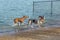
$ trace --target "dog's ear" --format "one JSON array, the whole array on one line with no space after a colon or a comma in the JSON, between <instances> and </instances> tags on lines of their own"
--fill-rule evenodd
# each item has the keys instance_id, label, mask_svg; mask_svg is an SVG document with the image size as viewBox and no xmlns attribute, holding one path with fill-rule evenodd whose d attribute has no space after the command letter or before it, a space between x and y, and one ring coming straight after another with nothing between
<instances>
[{"instance_id":1,"label":"dog's ear","mask_svg":"<svg viewBox=\"0 0 60 40\"><path fill-rule=\"evenodd\" d=\"M28 18L30 17L27 16L22 16Z\"/></svg>"},{"instance_id":2,"label":"dog's ear","mask_svg":"<svg viewBox=\"0 0 60 40\"><path fill-rule=\"evenodd\" d=\"M24 15L23 17L25 17Z\"/></svg>"},{"instance_id":3,"label":"dog's ear","mask_svg":"<svg viewBox=\"0 0 60 40\"><path fill-rule=\"evenodd\" d=\"M40 15L39 17L41 17Z\"/></svg>"}]
</instances>

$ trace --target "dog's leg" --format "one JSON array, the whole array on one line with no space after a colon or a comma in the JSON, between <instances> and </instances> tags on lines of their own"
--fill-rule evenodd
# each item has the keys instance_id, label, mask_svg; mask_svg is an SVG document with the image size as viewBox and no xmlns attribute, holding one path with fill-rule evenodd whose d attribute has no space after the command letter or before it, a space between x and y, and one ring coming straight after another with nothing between
<instances>
[{"instance_id":1,"label":"dog's leg","mask_svg":"<svg viewBox=\"0 0 60 40\"><path fill-rule=\"evenodd\" d=\"M22 25L20 24L22 23L18 22L18 26Z\"/></svg>"},{"instance_id":2,"label":"dog's leg","mask_svg":"<svg viewBox=\"0 0 60 40\"><path fill-rule=\"evenodd\" d=\"M38 19L37 24L40 28L40 20L39 21Z\"/></svg>"},{"instance_id":3,"label":"dog's leg","mask_svg":"<svg viewBox=\"0 0 60 40\"><path fill-rule=\"evenodd\" d=\"M31 25L32 23L31 19L30 21L29 19L28 24Z\"/></svg>"},{"instance_id":4,"label":"dog's leg","mask_svg":"<svg viewBox=\"0 0 60 40\"><path fill-rule=\"evenodd\" d=\"M19 21L18 24L18 28L17 26L18 32L20 31L20 27L21 23Z\"/></svg>"},{"instance_id":5,"label":"dog's leg","mask_svg":"<svg viewBox=\"0 0 60 40\"><path fill-rule=\"evenodd\" d=\"M29 22L28 20L28 25L32 28L33 28L31 19Z\"/></svg>"}]
</instances>

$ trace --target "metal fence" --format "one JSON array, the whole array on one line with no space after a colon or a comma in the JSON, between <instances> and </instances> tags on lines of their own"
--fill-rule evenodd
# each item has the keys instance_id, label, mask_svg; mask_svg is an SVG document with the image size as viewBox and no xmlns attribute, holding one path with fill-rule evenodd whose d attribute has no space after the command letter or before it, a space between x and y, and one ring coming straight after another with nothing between
<instances>
[{"instance_id":1,"label":"metal fence","mask_svg":"<svg viewBox=\"0 0 60 40\"><path fill-rule=\"evenodd\" d=\"M33 1L33 15L36 16L43 15L41 16L52 17L58 17L59 20L60 17L60 10L59 12L60 8L60 4L59 6L60 2L60 1Z\"/></svg>"}]
</instances>

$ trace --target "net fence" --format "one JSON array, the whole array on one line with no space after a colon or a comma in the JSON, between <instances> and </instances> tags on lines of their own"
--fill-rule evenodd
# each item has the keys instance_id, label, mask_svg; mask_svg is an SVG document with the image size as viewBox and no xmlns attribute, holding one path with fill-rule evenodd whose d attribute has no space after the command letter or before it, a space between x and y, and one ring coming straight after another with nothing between
<instances>
[{"instance_id":1,"label":"net fence","mask_svg":"<svg viewBox=\"0 0 60 40\"><path fill-rule=\"evenodd\" d=\"M55 19L60 19L60 10L59 12L60 8L60 4L59 6L60 2L60 1L34 1L33 4L33 14L35 18L39 16L44 16L48 19L52 19L50 18Z\"/></svg>"}]
</instances>

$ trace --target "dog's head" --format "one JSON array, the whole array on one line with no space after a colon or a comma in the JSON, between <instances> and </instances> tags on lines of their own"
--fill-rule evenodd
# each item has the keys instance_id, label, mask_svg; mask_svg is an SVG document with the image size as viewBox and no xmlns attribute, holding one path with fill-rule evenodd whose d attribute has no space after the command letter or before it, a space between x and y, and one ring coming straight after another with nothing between
<instances>
[{"instance_id":1,"label":"dog's head","mask_svg":"<svg viewBox=\"0 0 60 40\"><path fill-rule=\"evenodd\" d=\"M45 17L43 16L39 16L39 19L41 23L44 23L45 21Z\"/></svg>"},{"instance_id":2,"label":"dog's head","mask_svg":"<svg viewBox=\"0 0 60 40\"><path fill-rule=\"evenodd\" d=\"M23 16L23 18L30 18L27 16Z\"/></svg>"},{"instance_id":3,"label":"dog's head","mask_svg":"<svg viewBox=\"0 0 60 40\"><path fill-rule=\"evenodd\" d=\"M39 16L40 19L44 19L44 16Z\"/></svg>"}]
</instances>

